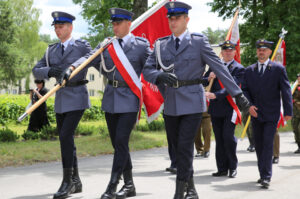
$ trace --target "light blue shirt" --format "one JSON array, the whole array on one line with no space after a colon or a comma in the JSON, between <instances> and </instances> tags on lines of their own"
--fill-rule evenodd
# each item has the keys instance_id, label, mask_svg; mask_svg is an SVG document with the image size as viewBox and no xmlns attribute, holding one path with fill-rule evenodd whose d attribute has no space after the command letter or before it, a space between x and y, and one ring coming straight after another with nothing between
<instances>
[{"instance_id":1,"label":"light blue shirt","mask_svg":"<svg viewBox=\"0 0 300 199\"><path fill-rule=\"evenodd\" d=\"M60 44L63 45L64 45L64 52L66 50L69 44L72 39L72 37L71 37L63 43Z\"/></svg>"},{"instance_id":2,"label":"light blue shirt","mask_svg":"<svg viewBox=\"0 0 300 199\"><path fill-rule=\"evenodd\" d=\"M270 60L269 58L268 60L267 60L263 63L262 63L258 61L258 71L262 70L261 69L261 64L265 64L263 66L263 74Z\"/></svg>"}]
</instances>

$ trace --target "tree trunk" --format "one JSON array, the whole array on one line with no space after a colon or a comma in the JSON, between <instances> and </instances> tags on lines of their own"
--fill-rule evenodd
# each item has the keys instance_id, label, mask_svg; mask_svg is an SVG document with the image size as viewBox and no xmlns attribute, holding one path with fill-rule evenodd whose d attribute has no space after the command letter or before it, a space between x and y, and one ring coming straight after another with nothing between
<instances>
[{"instance_id":1,"label":"tree trunk","mask_svg":"<svg viewBox=\"0 0 300 199\"><path fill-rule=\"evenodd\" d=\"M148 6L148 0L134 0L133 7L133 12L136 14L133 16L133 20L134 20L144 13L146 10L147 12Z\"/></svg>"}]
</instances>

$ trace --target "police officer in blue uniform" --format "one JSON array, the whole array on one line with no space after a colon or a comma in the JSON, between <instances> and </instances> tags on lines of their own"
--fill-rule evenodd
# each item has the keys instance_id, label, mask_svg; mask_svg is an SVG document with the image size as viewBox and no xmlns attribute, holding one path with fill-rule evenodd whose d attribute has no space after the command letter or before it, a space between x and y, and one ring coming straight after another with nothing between
<instances>
[{"instance_id":1,"label":"police officer in blue uniform","mask_svg":"<svg viewBox=\"0 0 300 199\"><path fill-rule=\"evenodd\" d=\"M243 109L247 109L248 102L242 93L241 89L237 86L229 72L224 66L218 57L213 51L206 36L196 33L188 33L187 26L189 20L188 13L192 6L179 1L165 3L165 6L168 10L167 14L169 22L169 27L173 34L163 38L158 39L155 43L155 47L154 51L149 57L145 65L143 73L146 80L155 84L165 84L164 107L164 115L167 134L171 139L175 147L176 152L177 170L176 189L174 199L181 199L186 198L193 199L198 198L193 179L193 155L194 149L193 145L196 132L200 125L202 112L206 112L206 104L203 86L201 84L203 80L201 79L205 70L205 65L208 64L225 86L228 91L232 96L236 96L238 103Z\"/></svg>"},{"instance_id":2,"label":"police officer in blue uniform","mask_svg":"<svg viewBox=\"0 0 300 199\"><path fill-rule=\"evenodd\" d=\"M256 42L258 62L246 68L242 88L251 105L249 111L252 117L251 119L255 143L255 147L258 161L258 166L260 177L258 181L262 186L262 188L267 188L269 187L272 175L272 165L273 143L275 133L280 115L280 99L282 98L284 113L284 118L287 122L292 117L292 98L291 91L285 67L278 63L270 61L269 57L272 53L271 47L272 49L273 42L262 39Z\"/></svg>"},{"instance_id":3,"label":"police officer in blue uniform","mask_svg":"<svg viewBox=\"0 0 300 199\"><path fill-rule=\"evenodd\" d=\"M227 176L229 170L229 177L234 178L237 174L237 167L238 161L236 153L237 144L237 140L234 135L235 127L236 127L235 120L233 117L235 112L233 108L228 101L226 97L229 94L225 88L222 89L219 83L218 78L215 79L215 75L210 69L205 75L204 81L206 80L205 84L208 85L209 81L214 81L210 92L205 93L210 100L208 112L211 116L211 119L216 141L216 160L218 172L211 174L216 177L223 176ZM223 43L219 45L221 48L222 61L227 68L234 79L237 85L241 85L243 79L244 71L245 70L243 66L233 59L236 52L235 47L237 45L228 40Z\"/></svg>"},{"instance_id":4,"label":"police officer in blue uniform","mask_svg":"<svg viewBox=\"0 0 300 199\"><path fill-rule=\"evenodd\" d=\"M140 103L138 98L129 87L116 67L107 49L104 52L93 60L89 65L102 65L102 72L108 79L108 84L105 89L102 102L102 110L105 111L105 116L112 144L114 148L114 155L110 182L107 187L106 191L102 194L101 199L109 199L118 198L118 199L135 196L136 192L132 176L132 165L128 143L131 132L137 120L137 115ZM145 39L140 37L136 37L129 32L133 13L124 9L118 8L111 8L109 11L111 18L114 33L118 40L120 45L138 77L139 78L147 58L150 54L151 50L149 46L149 42ZM102 46L99 44L94 51L81 58L71 65L76 67L85 60L92 54ZM123 176L125 185L116 194L117 185L122 174Z\"/></svg>"},{"instance_id":5,"label":"police officer in blue uniform","mask_svg":"<svg viewBox=\"0 0 300 199\"><path fill-rule=\"evenodd\" d=\"M90 107L90 102L86 86L87 80L85 80L87 69L84 69L71 80L67 82L66 86L56 92L55 103L56 120L60 141L63 171L63 178L62 183L57 193L53 194L55 199L65 198L69 196L69 194L81 192L82 190L82 184L79 177L75 143L74 142L74 132L83 114L85 109ZM91 51L91 48L88 42L81 40L75 40L71 35L73 27L72 22L76 18L67 12L52 12L53 23L57 37L59 38L60 42L50 45L42 59L36 64L32 71L34 75L37 79L48 79L52 77L56 78L58 83L62 83L64 79L68 79L73 69L69 66L80 57Z\"/></svg>"}]
</instances>

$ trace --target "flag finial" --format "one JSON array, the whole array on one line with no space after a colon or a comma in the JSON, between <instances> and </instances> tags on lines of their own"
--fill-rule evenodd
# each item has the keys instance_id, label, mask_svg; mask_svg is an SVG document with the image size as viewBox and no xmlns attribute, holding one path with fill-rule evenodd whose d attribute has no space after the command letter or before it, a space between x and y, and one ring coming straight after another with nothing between
<instances>
[{"instance_id":1,"label":"flag finial","mask_svg":"<svg viewBox=\"0 0 300 199\"><path fill-rule=\"evenodd\" d=\"M284 27L283 27L279 36L280 38L284 38L285 36L285 35L289 32L285 30Z\"/></svg>"}]
</instances>

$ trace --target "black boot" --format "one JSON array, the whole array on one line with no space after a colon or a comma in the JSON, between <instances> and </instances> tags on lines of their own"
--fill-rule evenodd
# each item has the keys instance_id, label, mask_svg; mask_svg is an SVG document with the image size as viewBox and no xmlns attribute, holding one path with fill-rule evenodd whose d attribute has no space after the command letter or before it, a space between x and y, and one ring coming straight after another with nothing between
<instances>
[{"instance_id":1,"label":"black boot","mask_svg":"<svg viewBox=\"0 0 300 199\"><path fill-rule=\"evenodd\" d=\"M75 187L75 189L74 193L78 193L82 192L82 184L79 176L78 167L74 167L76 168L73 168L73 171L72 180Z\"/></svg>"},{"instance_id":2,"label":"black boot","mask_svg":"<svg viewBox=\"0 0 300 199\"><path fill-rule=\"evenodd\" d=\"M193 177L192 176L188 182L187 190L187 194L185 195L185 199L198 199L198 196L195 188L194 183Z\"/></svg>"},{"instance_id":3,"label":"black boot","mask_svg":"<svg viewBox=\"0 0 300 199\"><path fill-rule=\"evenodd\" d=\"M131 197L136 196L136 190L133 181L132 174L132 170L128 170L123 172L124 182L125 183L121 189L117 194L116 192L116 199L125 199L127 197Z\"/></svg>"},{"instance_id":4,"label":"black boot","mask_svg":"<svg viewBox=\"0 0 300 199\"><path fill-rule=\"evenodd\" d=\"M120 175L116 173L112 173L111 176L111 178L106 190L102 195L100 199L116 199L116 191L118 183L119 183Z\"/></svg>"},{"instance_id":5,"label":"black boot","mask_svg":"<svg viewBox=\"0 0 300 199\"><path fill-rule=\"evenodd\" d=\"M175 194L173 199L184 199L184 193L186 189L187 183L184 181L176 180L176 189Z\"/></svg>"},{"instance_id":6,"label":"black boot","mask_svg":"<svg viewBox=\"0 0 300 199\"><path fill-rule=\"evenodd\" d=\"M294 153L298 154L299 152L300 154L300 143L297 143L298 147L298 148Z\"/></svg>"},{"instance_id":7,"label":"black boot","mask_svg":"<svg viewBox=\"0 0 300 199\"><path fill-rule=\"evenodd\" d=\"M63 180L61 185L58 191L54 194L53 199L63 199L67 198L70 194L74 193L75 189L75 187L72 181L73 168L64 168L63 171Z\"/></svg>"}]
</instances>

